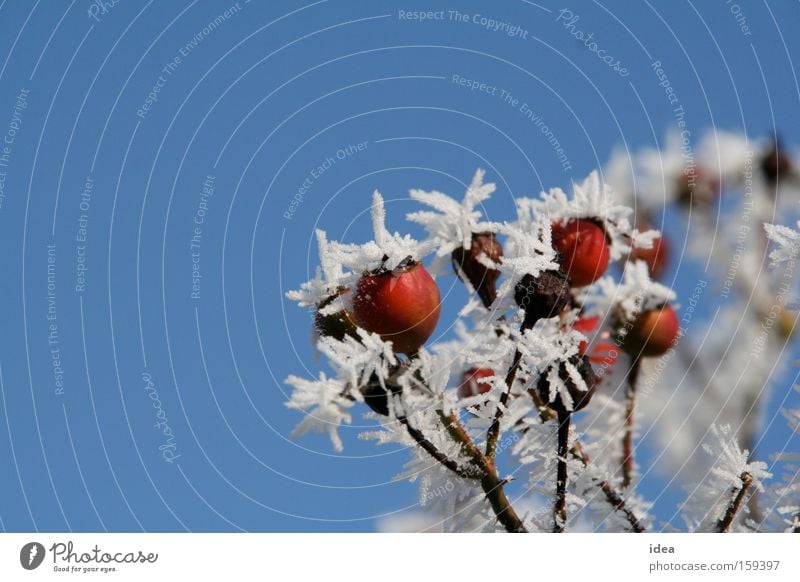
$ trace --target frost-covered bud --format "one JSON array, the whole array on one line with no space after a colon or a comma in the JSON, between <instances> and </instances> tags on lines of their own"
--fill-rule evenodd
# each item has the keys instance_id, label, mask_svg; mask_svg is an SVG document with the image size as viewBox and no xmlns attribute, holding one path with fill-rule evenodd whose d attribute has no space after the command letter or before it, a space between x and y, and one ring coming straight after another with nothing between
<instances>
[{"instance_id":1,"label":"frost-covered bud","mask_svg":"<svg viewBox=\"0 0 800 582\"><path fill-rule=\"evenodd\" d=\"M323 337L331 337L337 340L341 341L348 335L354 338L358 339L357 328L352 313L344 304L344 296L350 291L343 288L333 295L318 304L316 314L315 312L314 326L317 333ZM331 314L322 314L321 311L335 303L333 302L342 302L341 309L335 313Z\"/></svg>"},{"instance_id":2,"label":"frost-covered bud","mask_svg":"<svg viewBox=\"0 0 800 582\"><path fill-rule=\"evenodd\" d=\"M634 357L644 356L645 357L660 356L664 354L676 344L680 333L680 324L675 310L668 304L657 308L644 311L638 314L627 330L621 325L621 332L618 338L625 352Z\"/></svg>"},{"instance_id":3,"label":"frost-covered bud","mask_svg":"<svg viewBox=\"0 0 800 582\"><path fill-rule=\"evenodd\" d=\"M764 176L770 185L774 185L778 183L782 176L787 177L794 172L792 161L782 148L780 143L776 140L768 152L760 159L760 168Z\"/></svg>"},{"instance_id":4,"label":"frost-covered bud","mask_svg":"<svg viewBox=\"0 0 800 582\"><path fill-rule=\"evenodd\" d=\"M411 354L417 351L433 333L440 315L440 295L438 287L432 277L421 263L413 261L409 257L392 270L384 270L362 276L358 281L353 302L353 312L356 323L366 330L380 335L383 340L392 342L394 350L400 353Z\"/></svg>"},{"instance_id":5,"label":"frost-covered bud","mask_svg":"<svg viewBox=\"0 0 800 582\"><path fill-rule=\"evenodd\" d=\"M720 183L718 179L707 172L696 168L691 168L678 176L676 180L676 193L677 201L684 205L689 206L693 204L709 205L714 201L720 192Z\"/></svg>"},{"instance_id":6,"label":"frost-covered bud","mask_svg":"<svg viewBox=\"0 0 800 582\"><path fill-rule=\"evenodd\" d=\"M367 384L361 387L360 391L364 399L365 404L373 411L382 416L389 416L389 394L395 395L402 393L402 387L398 384L389 381L384 382L385 388L378 379L377 375L373 374Z\"/></svg>"},{"instance_id":7,"label":"frost-covered bud","mask_svg":"<svg viewBox=\"0 0 800 582\"><path fill-rule=\"evenodd\" d=\"M454 250L451 257L454 270L459 277L465 277L476 291L486 307L490 306L496 298L496 283L500 274L499 270L488 267L482 263L479 257L484 256L493 263L497 264L501 262L503 254L502 246L493 233L489 232L473 234L470 248L460 247Z\"/></svg>"},{"instance_id":8,"label":"frost-covered bud","mask_svg":"<svg viewBox=\"0 0 800 582\"><path fill-rule=\"evenodd\" d=\"M557 413L562 414L579 411L588 405L592 397L598 381L597 376L594 371L587 356L583 355L575 355L568 361L575 366L584 382L586 390L581 389L574 381L563 363L559 366L558 377L563 382L572 401L572 407L568 406L562 399L560 392L556 392L555 397L551 400L552 391L547 374L541 376L537 385L537 389L542 400Z\"/></svg>"},{"instance_id":9,"label":"frost-covered bud","mask_svg":"<svg viewBox=\"0 0 800 582\"><path fill-rule=\"evenodd\" d=\"M561 271L551 271L541 272L537 278L529 274L524 276L517 284L515 288L515 300L518 306L525 311L524 327L529 328L533 326L537 320L549 318L558 316L570 303L570 287L566 275Z\"/></svg>"}]
</instances>

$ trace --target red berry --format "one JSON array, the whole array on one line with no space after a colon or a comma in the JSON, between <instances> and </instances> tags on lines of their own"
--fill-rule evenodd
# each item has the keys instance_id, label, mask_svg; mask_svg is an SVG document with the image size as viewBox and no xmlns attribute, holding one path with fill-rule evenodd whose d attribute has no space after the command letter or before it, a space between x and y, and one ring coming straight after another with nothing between
<instances>
[{"instance_id":1,"label":"red berry","mask_svg":"<svg viewBox=\"0 0 800 582\"><path fill-rule=\"evenodd\" d=\"M630 328L622 339L623 347L628 354L635 356L661 356L674 346L678 339L680 332L680 327L677 315L672 307L667 304L662 307L642 312L636 318Z\"/></svg>"},{"instance_id":2,"label":"red berry","mask_svg":"<svg viewBox=\"0 0 800 582\"><path fill-rule=\"evenodd\" d=\"M379 334L385 341L391 341L396 352L410 354L416 352L433 333L440 315L440 293L435 281L421 264L414 262L407 265L403 265L392 271L364 275L358 282L353 301L353 314L358 325L368 331Z\"/></svg>"},{"instance_id":3,"label":"red berry","mask_svg":"<svg viewBox=\"0 0 800 582\"><path fill-rule=\"evenodd\" d=\"M578 287L587 285L593 282L603 275L609 265L610 253L605 232L598 224L588 219L571 219L567 222L559 221L552 224L552 236L553 246L560 254L560 263L562 268L567 274L572 285Z\"/></svg>"},{"instance_id":4,"label":"red berry","mask_svg":"<svg viewBox=\"0 0 800 582\"><path fill-rule=\"evenodd\" d=\"M669 247L665 238L662 236L654 240L651 249L646 249L634 248L631 254L631 260L642 260L647 263L648 269L652 278L656 279L660 277L665 269L668 261Z\"/></svg>"},{"instance_id":5,"label":"red berry","mask_svg":"<svg viewBox=\"0 0 800 582\"><path fill-rule=\"evenodd\" d=\"M465 371L462 375L461 383L458 388L458 394L459 398L466 398L488 393L491 389L491 385L480 380L496 375L492 369L484 368L472 368Z\"/></svg>"}]
</instances>

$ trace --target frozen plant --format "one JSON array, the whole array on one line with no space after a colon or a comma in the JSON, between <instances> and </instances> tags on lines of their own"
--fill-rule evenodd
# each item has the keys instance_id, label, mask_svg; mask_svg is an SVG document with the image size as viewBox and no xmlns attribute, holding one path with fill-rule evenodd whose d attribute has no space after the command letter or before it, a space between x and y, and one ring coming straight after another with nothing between
<instances>
[{"instance_id":1,"label":"frozen plant","mask_svg":"<svg viewBox=\"0 0 800 582\"><path fill-rule=\"evenodd\" d=\"M315 341L330 370L314 378L288 377L294 392L287 405L306 414L294 436L313 431L329 434L336 451L343 446L336 429L359 409L379 423L376 429L361 436L380 444L414 445L401 477L419 482L421 505L440 517L447 531L561 532L578 528L639 532L655 527L649 503L638 494L635 455L637 391L642 365L674 351L680 334L673 291L652 278L649 257L659 253L660 233L637 223L632 211L594 171L569 194L556 187L534 199L517 198L518 218L503 222L487 221L483 208L495 190L478 169L461 202L439 192L411 191L411 198L426 207L405 217L424 227L428 237L420 241L387 228L383 199L376 190L372 202L373 241L343 245L318 232L320 265L315 278L286 296L315 311ZM762 464L751 462L728 429L711 428L711 453L725 463L701 489L705 499L716 494L716 510L692 510L684 517L688 527L730 532L747 516L742 507L768 474ZM447 339L429 343L440 317L442 299L435 279L448 260L471 294ZM525 475L524 492L509 494L512 476L501 473L500 466L514 466L511 475ZM614 390L616 382L627 387L621 399Z\"/></svg>"}]
</instances>

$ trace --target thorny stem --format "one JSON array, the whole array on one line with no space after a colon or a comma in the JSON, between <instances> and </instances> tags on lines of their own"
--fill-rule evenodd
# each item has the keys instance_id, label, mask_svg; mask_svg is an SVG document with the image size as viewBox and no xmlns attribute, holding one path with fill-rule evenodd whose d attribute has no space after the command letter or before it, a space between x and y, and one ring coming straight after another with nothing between
<instances>
[{"instance_id":1,"label":"thorny stem","mask_svg":"<svg viewBox=\"0 0 800 582\"><path fill-rule=\"evenodd\" d=\"M628 382L628 387L626 393L626 413L623 438L622 477L622 484L623 488L627 488L631 485L634 468L633 436L634 426L634 416L636 385L641 361L638 357L634 357L630 364L627 378Z\"/></svg>"},{"instance_id":2,"label":"thorny stem","mask_svg":"<svg viewBox=\"0 0 800 582\"><path fill-rule=\"evenodd\" d=\"M716 531L720 533L724 533L728 532L741 506L745 496L753 481L752 476L747 472L743 472L740 476L742 484L738 491L734 488L735 495L730 502L723 517L716 523Z\"/></svg>"},{"instance_id":3,"label":"thorny stem","mask_svg":"<svg viewBox=\"0 0 800 582\"><path fill-rule=\"evenodd\" d=\"M558 417L557 471L555 500L554 507L554 533L564 533L567 521L566 494L568 475L567 457L569 448L569 435L571 414L568 412L559 412Z\"/></svg>"},{"instance_id":4,"label":"thorny stem","mask_svg":"<svg viewBox=\"0 0 800 582\"><path fill-rule=\"evenodd\" d=\"M471 458L473 462L483 470L484 474L481 478L481 486L499 522L511 533L527 533L527 529L516 513L504 491L505 481L498 478L496 467L491 459L484 455L472 441L468 434L452 413L448 415L442 411L438 411L439 417L452 438L462 446L462 450Z\"/></svg>"}]
</instances>

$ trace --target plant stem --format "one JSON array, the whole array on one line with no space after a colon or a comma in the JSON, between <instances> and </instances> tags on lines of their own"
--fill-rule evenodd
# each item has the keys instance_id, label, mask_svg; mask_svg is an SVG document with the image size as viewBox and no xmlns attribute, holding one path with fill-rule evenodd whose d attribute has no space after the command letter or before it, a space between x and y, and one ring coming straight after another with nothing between
<instances>
[{"instance_id":1,"label":"plant stem","mask_svg":"<svg viewBox=\"0 0 800 582\"><path fill-rule=\"evenodd\" d=\"M554 509L554 533L564 533L567 520L566 493L568 476L567 456L569 451L569 435L571 415L569 412L559 412L558 420L557 466L556 487Z\"/></svg>"},{"instance_id":2,"label":"plant stem","mask_svg":"<svg viewBox=\"0 0 800 582\"><path fill-rule=\"evenodd\" d=\"M474 468L470 469L466 469L459 466L457 462L448 458L445 454L438 450L432 442L424 436L422 432L411 425L406 416L398 417L398 421L406 427L408 433L416 443L432 457L446 468L454 472L460 477L467 479L480 479L481 475L479 471Z\"/></svg>"},{"instance_id":3,"label":"plant stem","mask_svg":"<svg viewBox=\"0 0 800 582\"><path fill-rule=\"evenodd\" d=\"M720 533L724 533L728 532L742 504L744 498L748 490L752 483L752 476L747 472L743 472L740 476L742 484L738 491L734 488L734 496L728 505L725 513L721 519L716 523L716 531Z\"/></svg>"},{"instance_id":4,"label":"plant stem","mask_svg":"<svg viewBox=\"0 0 800 582\"><path fill-rule=\"evenodd\" d=\"M622 485L624 489L631 485L634 468L633 434L634 430L634 411L635 405L636 385L641 361L638 357L634 357L630 364L627 378L628 382L628 387L626 393L626 414L623 439L622 476Z\"/></svg>"},{"instance_id":5,"label":"plant stem","mask_svg":"<svg viewBox=\"0 0 800 582\"><path fill-rule=\"evenodd\" d=\"M557 415L553 409L548 406L542 399L538 392L535 388L529 388L528 393L531 397L539 413L540 419L543 423L556 419Z\"/></svg>"},{"instance_id":6,"label":"plant stem","mask_svg":"<svg viewBox=\"0 0 800 582\"><path fill-rule=\"evenodd\" d=\"M631 526L629 530L635 533L642 533L646 532L646 528L642 525L638 518L626 505L625 499L623 497L608 480L593 479L604 494L609 504L616 510L622 513L626 520ZM529 393L538 409L541 421L544 423L557 418L557 413L545 405L536 390L530 388ZM576 439L570 451L571 455L582 463L583 467L587 467L592 459L584 452L580 441Z\"/></svg>"},{"instance_id":7,"label":"plant stem","mask_svg":"<svg viewBox=\"0 0 800 582\"><path fill-rule=\"evenodd\" d=\"M626 505L625 500L620 493L616 491L611 483L607 480L603 480L593 479L604 494L609 504L617 511L621 512L631 527L628 531L636 533L643 533L647 530L641 523L638 518ZM588 455L583 451L581 443L576 440L570 450L573 457L581 461L584 467L588 466L590 459Z\"/></svg>"},{"instance_id":8,"label":"plant stem","mask_svg":"<svg viewBox=\"0 0 800 582\"><path fill-rule=\"evenodd\" d=\"M497 409L493 420L487 432L486 453L488 457L493 459L496 453L496 449L500 431L500 420L510 397L511 390L514 383L522 356L521 352L517 349L514 355L511 367L509 369L505 379L506 389L500 397Z\"/></svg>"},{"instance_id":9,"label":"plant stem","mask_svg":"<svg viewBox=\"0 0 800 582\"><path fill-rule=\"evenodd\" d=\"M527 533L527 529L513 508L504 490L505 481L499 479L496 468L492 460L482 453L473 442L464 428L453 414L447 415L442 411L438 411L439 417L452 438L461 445L465 453L470 456L472 462L483 470L484 474L481 479L481 486L499 522L511 533Z\"/></svg>"},{"instance_id":10,"label":"plant stem","mask_svg":"<svg viewBox=\"0 0 800 582\"><path fill-rule=\"evenodd\" d=\"M506 389L501 396L495 414L493 421L487 432L486 447L486 455L491 459L495 458L497 442L500 431L500 421L511 394L512 389L521 361L522 355L519 349L516 349L513 357L512 362L505 379ZM526 320L520 325L520 332L524 333L528 329L532 328L535 324L537 319Z\"/></svg>"}]
</instances>

